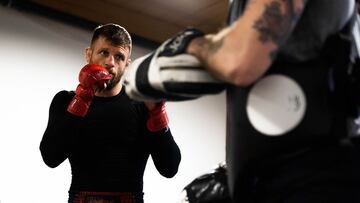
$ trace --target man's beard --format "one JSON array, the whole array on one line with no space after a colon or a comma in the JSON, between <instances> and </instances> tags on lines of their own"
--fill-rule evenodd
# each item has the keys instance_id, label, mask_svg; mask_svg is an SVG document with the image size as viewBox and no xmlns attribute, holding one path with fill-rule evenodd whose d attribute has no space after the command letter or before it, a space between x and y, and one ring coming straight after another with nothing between
<instances>
[{"instance_id":1,"label":"man's beard","mask_svg":"<svg viewBox=\"0 0 360 203\"><path fill-rule=\"evenodd\" d=\"M107 90L111 90L113 88L120 82L121 76L120 74L116 74L118 75L113 75L113 77L105 84L107 85L105 89Z\"/></svg>"}]
</instances>

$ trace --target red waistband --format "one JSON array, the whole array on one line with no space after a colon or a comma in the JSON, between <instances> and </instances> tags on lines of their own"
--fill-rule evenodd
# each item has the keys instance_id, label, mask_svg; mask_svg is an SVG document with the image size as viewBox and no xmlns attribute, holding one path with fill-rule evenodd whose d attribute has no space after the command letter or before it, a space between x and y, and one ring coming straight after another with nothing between
<instances>
[{"instance_id":1,"label":"red waistband","mask_svg":"<svg viewBox=\"0 0 360 203\"><path fill-rule=\"evenodd\" d=\"M82 192L77 192L75 195L75 199L74 203L137 203L136 198L136 194L131 192L96 192L80 191Z\"/></svg>"}]
</instances>

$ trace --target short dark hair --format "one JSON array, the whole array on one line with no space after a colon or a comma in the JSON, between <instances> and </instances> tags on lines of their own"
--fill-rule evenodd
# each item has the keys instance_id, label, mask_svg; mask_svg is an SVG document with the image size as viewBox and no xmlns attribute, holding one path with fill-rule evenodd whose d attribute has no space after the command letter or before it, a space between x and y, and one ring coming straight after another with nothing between
<instances>
[{"instance_id":1,"label":"short dark hair","mask_svg":"<svg viewBox=\"0 0 360 203\"><path fill-rule=\"evenodd\" d=\"M103 37L107 40L110 41L112 45L117 46L124 46L129 48L131 54L132 44L132 40L130 35L127 30L123 27L119 25L112 23L106 23L108 24L100 25L98 26L94 29L93 34L91 41L91 46L99 37Z\"/></svg>"}]
</instances>

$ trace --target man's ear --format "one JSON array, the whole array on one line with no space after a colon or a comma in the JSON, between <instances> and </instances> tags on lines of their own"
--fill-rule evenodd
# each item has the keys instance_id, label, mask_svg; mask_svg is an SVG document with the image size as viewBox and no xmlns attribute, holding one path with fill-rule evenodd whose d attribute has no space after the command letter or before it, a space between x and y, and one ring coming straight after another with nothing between
<instances>
[{"instance_id":1,"label":"man's ear","mask_svg":"<svg viewBox=\"0 0 360 203\"><path fill-rule=\"evenodd\" d=\"M130 65L132 61L130 57L127 61L126 66L129 66Z\"/></svg>"},{"instance_id":2,"label":"man's ear","mask_svg":"<svg viewBox=\"0 0 360 203\"><path fill-rule=\"evenodd\" d=\"M86 62L89 63L91 58L92 52L91 48L89 47L88 46L85 50L85 52Z\"/></svg>"}]
</instances>

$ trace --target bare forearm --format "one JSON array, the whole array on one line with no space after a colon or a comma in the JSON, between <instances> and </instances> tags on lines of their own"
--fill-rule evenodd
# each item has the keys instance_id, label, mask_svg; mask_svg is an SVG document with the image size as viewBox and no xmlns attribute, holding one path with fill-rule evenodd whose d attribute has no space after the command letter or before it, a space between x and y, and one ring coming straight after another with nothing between
<instances>
[{"instance_id":1,"label":"bare forearm","mask_svg":"<svg viewBox=\"0 0 360 203\"><path fill-rule=\"evenodd\" d=\"M288 38L298 20L303 8L305 4L305 0L250 0L243 16L231 26L214 35L208 35L202 38L198 38L193 40L187 49L188 53L195 55L202 61L206 68L219 79L236 85L243 86L250 84L264 74L273 61L281 44Z\"/></svg>"},{"instance_id":2,"label":"bare forearm","mask_svg":"<svg viewBox=\"0 0 360 203\"><path fill-rule=\"evenodd\" d=\"M219 57L219 51L223 46L225 35L231 29L229 28L225 28L219 33L215 35L216 34L209 34L203 37L200 37L193 40L189 45L187 49L188 53L196 56L205 66L205 67L219 79L229 82L224 71L226 71L226 69L222 68L221 64L219 64L220 59L218 59Z\"/></svg>"}]
</instances>

